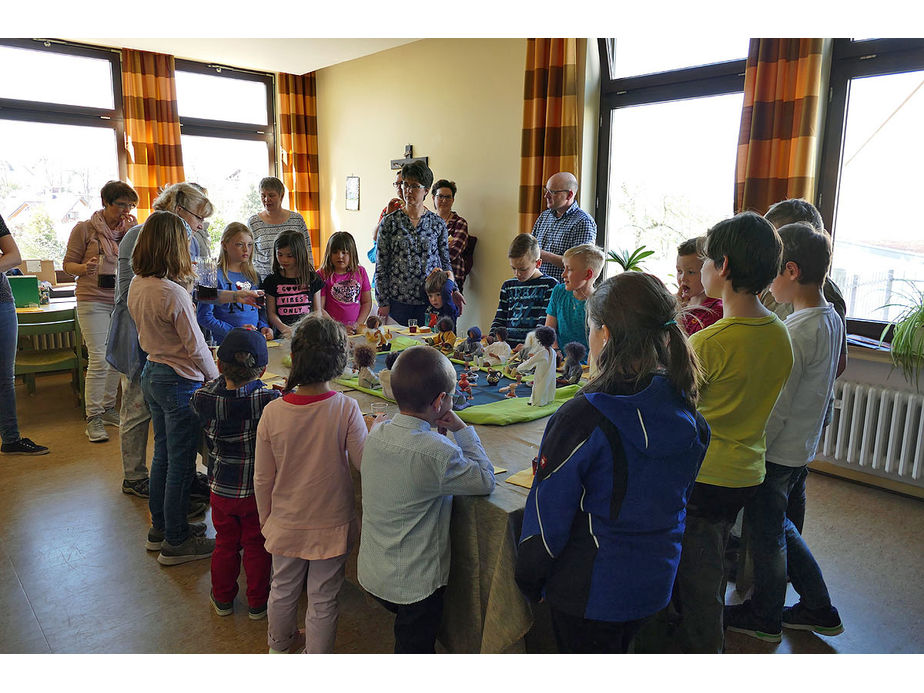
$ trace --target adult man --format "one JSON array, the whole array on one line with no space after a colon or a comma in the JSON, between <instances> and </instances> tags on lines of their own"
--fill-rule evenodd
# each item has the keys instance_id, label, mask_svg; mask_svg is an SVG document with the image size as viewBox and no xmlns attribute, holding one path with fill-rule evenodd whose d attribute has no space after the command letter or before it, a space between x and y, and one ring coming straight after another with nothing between
<instances>
[{"instance_id":1,"label":"adult man","mask_svg":"<svg viewBox=\"0 0 924 693\"><path fill-rule=\"evenodd\" d=\"M576 201L576 195L578 184L574 174L567 172L559 172L549 178L543 192L547 207L540 215L534 225L532 233L539 243L543 272L561 282L562 277L564 252L572 247L583 244L591 244L596 242L596 225L594 219L580 208Z\"/></svg>"}]
</instances>

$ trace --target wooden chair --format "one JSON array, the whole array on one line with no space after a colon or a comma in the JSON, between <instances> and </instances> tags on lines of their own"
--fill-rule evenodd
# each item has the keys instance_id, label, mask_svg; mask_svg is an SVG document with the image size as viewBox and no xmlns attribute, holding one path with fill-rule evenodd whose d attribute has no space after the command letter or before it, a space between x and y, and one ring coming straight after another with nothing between
<instances>
[{"instance_id":1,"label":"wooden chair","mask_svg":"<svg viewBox=\"0 0 924 693\"><path fill-rule=\"evenodd\" d=\"M29 394L35 394L35 374L72 370L72 382L79 406L84 398L86 362L83 355L82 337L75 309L71 308L38 312L18 313L19 348L15 359L15 376L23 376Z\"/></svg>"}]
</instances>

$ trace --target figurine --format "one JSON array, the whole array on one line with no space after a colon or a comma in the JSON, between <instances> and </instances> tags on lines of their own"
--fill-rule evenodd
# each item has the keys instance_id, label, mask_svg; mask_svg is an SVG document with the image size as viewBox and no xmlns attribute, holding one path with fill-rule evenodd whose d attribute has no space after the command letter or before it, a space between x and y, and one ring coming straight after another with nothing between
<instances>
[{"instance_id":1,"label":"figurine","mask_svg":"<svg viewBox=\"0 0 924 693\"><path fill-rule=\"evenodd\" d=\"M452 396L452 410L459 411L469 406L469 402L466 394L462 392L457 390Z\"/></svg>"},{"instance_id":2,"label":"figurine","mask_svg":"<svg viewBox=\"0 0 924 693\"><path fill-rule=\"evenodd\" d=\"M463 371L460 376L457 386L457 390L465 394L468 400L473 398L472 392L472 388L468 378L468 374L464 371Z\"/></svg>"},{"instance_id":3,"label":"figurine","mask_svg":"<svg viewBox=\"0 0 924 693\"><path fill-rule=\"evenodd\" d=\"M517 398L516 391L517 387L521 384L522 380L522 374L517 373L514 381L509 385L499 388L499 392L506 392L506 398Z\"/></svg>"},{"instance_id":4,"label":"figurine","mask_svg":"<svg viewBox=\"0 0 924 693\"><path fill-rule=\"evenodd\" d=\"M478 359L483 355L483 349L481 341L482 337L482 333L479 327L473 326L467 330L467 339L456 347L454 353L454 358L468 361ZM476 360L476 365L479 365Z\"/></svg>"},{"instance_id":5,"label":"figurine","mask_svg":"<svg viewBox=\"0 0 924 693\"><path fill-rule=\"evenodd\" d=\"M556 379L556 384L560 386L571 385L578 383L582 377L583 369L581 364L586 355L586 349L584 345L578 342L570 342L564 346L564 351L566 356L562 376Z\"/></svg>"},{"instance_id":6,"label":"figurine","mask_svg":"<svg viewBox=\"0 0 924 693\"><path fill-rule=\"evenodd\" d=\"M396 351L390 351L385 357L385 369L379 372L378 376L384 396L391 400L395 399L392 392L390 379L391 377L391 371L400 352Z\"/></svg>"},{"instance_id":7,"label":"figurine","mask_svg":"<svg viewBox=\"0 0 924 693\"><path fill-rule=\"evenodd\" d=\"M453 330L452 318L444 317L438 321L437 326L438 334L434 337L426 340L428 344L439 349L445 354L451 354L454 348L456 336Z\"/></svg>"},{"instance_id":8,"label":"figurine","mask_svg":"<svg viewBox=\"0 0 924 693\"><path fill-rule=\"evenodd\" d=\"M523 351L527 351L531 354L529 358L517 367L517 372L521 373L534 368L535 370L529 404L536 406L543 406L553 401L555 397L555 356L552 347L555 341L555 331L550 327L542 326L528 334L524 343Z\"/></svg>"},{"instance_id":9,"label":"figurine","mask_svg":"<svg viewBox=\"0 0 924 693\"><path fill-rule=\"evenodd\" d=\"M489 370L487 376L487 383L490 385L496 385L500 382L501 378L501 372L497 370Z\"/></svg>"},{"instance_id":10,"label":"figurine","mask_svg":"<svg viewBox=\"0 0 924 693\"><path fill-rule=\"evenodd\" d=\"M391 349L390 341L392 337L390 330L382 330L381 325L381 319L375 315L370 315L366 321L365 333L367 341L376 345L377 351L387 351Z\"/></svg>"},{"instance_id":11,"label":"figurine","mask_svg":"<svg viewBox=\"0 0 924 693\"><path fill-rule=\"evenodd\" d=\"M487 345L484 349L484 364L489 367L499 365L507 362L511 355L511 346L506 342L507 334L506 328L499 327L486 337Z\"/></svg>"},{"instance_id":12,"label":"figurine","mask_svg":"<svg viewBox=\"0 0 924 693\"><path fill-rule=\"evenodd\" d=\"M358 383L359 387L370 389L380 387L380 383L379 379L371 369L375 362L376 352L371 346L364 344L359 344L354 349L354 365L359 368L358 379Z\"/></svg>"}]
</instances>

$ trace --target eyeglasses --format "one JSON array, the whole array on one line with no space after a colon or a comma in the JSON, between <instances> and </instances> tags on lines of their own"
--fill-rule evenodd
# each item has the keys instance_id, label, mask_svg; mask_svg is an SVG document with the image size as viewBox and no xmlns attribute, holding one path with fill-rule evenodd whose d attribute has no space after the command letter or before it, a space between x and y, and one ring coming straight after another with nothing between
<instances>
[{"instance_id":1,"label":"eyeglasses","mask_svg":"<svg viewBox=\"0 0 924 693\"><path fill-rule=\"evenodd\" d=\"M542 193L543 196L551 196L558 193L566 193L571 191L567 189L559 190L550 190L544 187L543 186Z\"/></svg>"},{"instance_id":2,"label":"eyeglasses","mask_svg":"<svg viewBox=\"0 0 924 693\"><path fill-rule=\"evenodd\" d=\"M434 197L441 200L452 200L453 196L452 195L448 195L436 194Z\"/></svg>"},{"instance_id":3,"label":"eyeglasses","mask_svg":"<svg viewBox=\"0 0 924 693\"><path fill-rule=\"evenodd\" d=\"M426 189L425 186L417 184L411 184L404 182L401 185L405 190L410 191L417 190Z\"/></svg>"},{"instance_id":4,"label":"eyeglasses","mask_svg":"<svg viewBox=\"0 0 924 693\"><path fill-rule=\"evenodd\" d=\"M393 186L396 188L401 188L403 184L403 182L399 181L397 181L393 183Z\"/></svg>"},{"instance_id":5,"label":"eyeglasses","mask_svg":"<svg viewBox=\"0 0 924 693\"><path fill-rule=\"evenodd\" d=\"M134 203L120 202L117 201L112 203L112 205L124 210L130 210L135 208L136 206Z\"/></svg>"},{"instance_id":6,"label":"eyeglasses","mask_svg":"<svg viewBox=\"0 0 924 693\"><path fill-rule=\"evenodd\" d=\"M178 209L182 209L195 218L199 223L203 223L205 221L205 217L199 215L193 212L187 208L182 206L183 205L178 205Z\"/></svg>"}]
</instances>

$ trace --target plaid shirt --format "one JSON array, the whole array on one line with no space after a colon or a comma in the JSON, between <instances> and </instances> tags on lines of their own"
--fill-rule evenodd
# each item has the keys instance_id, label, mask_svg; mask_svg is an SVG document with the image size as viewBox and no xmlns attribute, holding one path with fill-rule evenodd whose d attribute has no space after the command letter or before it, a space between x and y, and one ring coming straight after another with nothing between
<instances>
[{"instance_id":1,"label":"plaid shirt","mask_svg":"<svg viewBox=\"0 0 924 693\"><path fill-rule=\"evenodd\" d=\"M213 464L209 479L209 487L216 495L229 498L245 498L254 495L253 480L257 425L266 404L282 395L279 391L267 388L263 382L257 379L236 390L226 389L224 376L219 376L195 392L190 404L202 423L213 459Z\"/></svg>"},{"instance_id":2,"label":"plaid shirt","mask_svg":"<svg viewBox=\"0 0 924 693\"><path fill-rule=\"evenodd\" d=\"M458 285L463 285L466 274L462 254L466 247L469 234L467 221L463 218L453 211L448 221L445 222L448 234L448 243L450 259L453 274Z\"/></svg>"},{"instance_id":3,"label":"plaid shirt","mask_svg":"<svg viewBox=\"0 0 924 693\"><path fill-rule=\"evenodd\" d=\"M548 209L542 212L535 223L532 232L542 250L558 255L563 255L565 251L578 245L595 243L597 230L595 220L581 209L575 201L560 218L555 217L554 213ZM541 269L547 275L561 282L563 269L554 265L544 263Z\"/></svg>"},{"instance_id":4,"label":"plaid shirt","mask_svg":"<svg viewBox=\"0 0 924 693\"><path fill-rule=\"evenodd\" d=\"M416 228L412 224L407 214L401 209L382 219L377 242L377 259L375 271L375 288L377 304L387 306L394 302L420 306L427 302L423 283L433 268L451 271L446 226L438 215L428 210L424 211Z\"/></svg>"}]
</instances>

